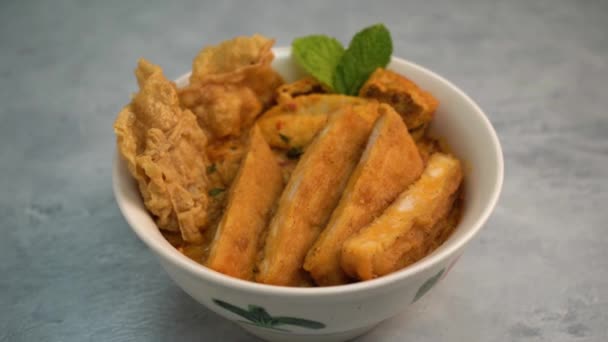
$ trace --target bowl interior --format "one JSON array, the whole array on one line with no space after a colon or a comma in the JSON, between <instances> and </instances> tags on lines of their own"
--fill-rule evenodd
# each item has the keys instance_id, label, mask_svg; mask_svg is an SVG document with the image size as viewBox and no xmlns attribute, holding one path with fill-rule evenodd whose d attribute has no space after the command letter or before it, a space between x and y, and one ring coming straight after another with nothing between
<instances>
[{"instance_id":1,"label":"bowl interior","mask_svg":"<svg viewBox=\"0 0 608 342\"><path fill-rule=\"evenodd\" d=\"M502 184L503 176L503 162L501 149L497 136L487 118L476 104L464 93L445 79L413 63L394 57L387 68L403 74L434 95L441 102L431 127L432 133L446 140L454 154L465 163L465 202L462 219L457 229L447 241L431 254L414 264L400 271L374 280L347 285L319 288L292 288L258 284L229 277L204 267L185 257L171 246L164 238L143 205L136 183L129 174L125 162L118 156L114 159L113 184L116 199L124 216L137 235L152 249L162 257L202 277L231 286L239 287L245 290L301 295L351 291L355 291L373 286L380 286L406 277L411 274L418 272L455 253L478 232L496 204ZM293 81L304 75L303 71L291 60L289 48L276 48L273 66L287 81ZM175 80L179 87L187 84L189 73Z\"/></svg>"}]
</instances>

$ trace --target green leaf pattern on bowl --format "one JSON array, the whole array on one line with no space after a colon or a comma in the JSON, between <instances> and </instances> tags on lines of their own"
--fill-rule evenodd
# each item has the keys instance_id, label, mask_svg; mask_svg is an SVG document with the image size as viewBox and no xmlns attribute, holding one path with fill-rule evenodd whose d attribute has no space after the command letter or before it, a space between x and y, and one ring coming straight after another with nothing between
<instances>
[{"instance_id":1,"label":"green leaf pattern on bowl","mask_svg":"<svg viewBox=\"0 0 608 342\"><path fill-rule=\"evenodd\" d=\"M445 270L446 269L441 269L438 273L428 279L421 285L416 294L412 302L413 303L415 302L427 293L438 281L441 277Z\"/></svg>"},{"instance_id":2,"label":"green leaf pattern on bowl","mask_svg":"<svg viewBox=\"0 0 608 342\"><path fill-rule=\"evenodd\" d=\"M239 322L253 325L259 327L288 332L290 331L279 327L283 325L291 325L315 330L325 328L325 324L315 321L300 318L280 316L272 316L262 307L254 305L248 305L247 309L244 309L221 300L217 299L213 299L214 303L219 306L247 320L248 321L239 321Z\"/></svg>"}]
</instances>

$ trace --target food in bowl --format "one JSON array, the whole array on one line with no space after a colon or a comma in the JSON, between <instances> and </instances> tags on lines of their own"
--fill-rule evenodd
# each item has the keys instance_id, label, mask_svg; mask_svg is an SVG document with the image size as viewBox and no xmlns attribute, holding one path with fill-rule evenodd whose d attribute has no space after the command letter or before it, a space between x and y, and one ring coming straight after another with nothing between
<instances>
[{"instance_id":1,"label":"food in bowl","mask_svg":"<svg viewBox=\"0 0 608 342\"><path fill-rule=\"evenodd\" d=\"M119 114L114 126L119 151L137 182L145 205L168 241L185 255L203 265L230 276L272 285L295 286L320 286L337 285L376 278L408 266L431 252L444 241L457 226L461 203L462 166L459 160L426 131L439 102L403 75L385 69L392 50L388 30L377 24L358 33L345 51L334 39L318 36L303 37L294 42L294 57L311 76L286 84L271 66L273 40L258 35L236 38L202 50L194 60L189 84L181 89L165 78L160 67L141 59L135 72L140 89L131 102Z\"/></svg>"}]
</instances>

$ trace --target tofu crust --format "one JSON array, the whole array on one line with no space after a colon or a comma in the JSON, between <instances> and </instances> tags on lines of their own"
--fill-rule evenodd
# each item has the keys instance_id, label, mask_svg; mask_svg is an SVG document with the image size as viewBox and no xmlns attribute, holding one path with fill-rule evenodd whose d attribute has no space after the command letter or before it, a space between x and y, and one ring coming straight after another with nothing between
<instances>
[{"instance_id":1,"label":"tofu crust","mask_svg":"<svg viewBox=\"0 0 608 342\"><path fill-rule=\"evenodd\" d=\"M347 283L351 280L342 269L340 263L340 251L345 240L368 224L384 210L408 186L419 178L423 170L423 163L415 144L400 116L389 106L384 104L379 106L380 117L376 121L362 157L350 178L343 194L327 225L308 253L303 268L308 271L319 286L339 285Z\"/></svg>"},{"instance_id":2,"label":"tofu crust","mask_svg":"<svg viewBox=\"0 0 608 342\"><path fill-rule=\"evenodd\" d=\"M282 191L284 186L281 169L275 157L265 140L259 128L255 125L252 129L248 149L228 195L228 204L211 243L209 255L205 264L210 268L227 275L242 279L251 280L256 262L260 236L262 236L270 218L271 211Z\"/></svg>"},{"instance_id":3,"label":"tofu crust","mask_svg":"<svg viewBox=\"0 0 608 342\"><path fill-rule=\"evenodd\" d=\"M399 197L380 217L351 237L343 244L341 256L341 264L344 271L352 277L362 280L368 280L394 272L405 265L404 261L409 258L408 253L416 251L417 246L426 241L436 224L447 216L452 206L462 179L462 170L460 162L452 156L442 153L436 153L431 156L425 169L420 179L403 192Z\"/></svg>"},{"instance_id":4,"label":"tofu crust","mask_svg":"<svg viewBox=\"0 0 608 342\"><path fill-rule=\"evenodd\" d=\"M432 120L433 115L439 104L438 100L433 97L432 94L419 88L414 82L399 74L379 67L370 77L367 82L363 85L359 93L361 97L376 99L382 103L386 103L390 105L399 113L406 124L409 130L415 130L421 128Z\"/></svg>"},{"instance_id":5,"label":"tofu crust","mask_svg":"<svg viewBox=\"0 0 608 342\"><path fill-rule=\"evenodd\" d=\"M377 109L371 107L379 105L373 103L369 105L355 106L346 106L330 118L328 123L311 144L302 156L287 185L279 201L277 212L271 221L266 242L256 277L256 281L268 284L290 286L299 285L307 276L302 267L306 254L318 236L338 202L347 180L360 157L377 115Z\"/></svg>"}]
</instances>

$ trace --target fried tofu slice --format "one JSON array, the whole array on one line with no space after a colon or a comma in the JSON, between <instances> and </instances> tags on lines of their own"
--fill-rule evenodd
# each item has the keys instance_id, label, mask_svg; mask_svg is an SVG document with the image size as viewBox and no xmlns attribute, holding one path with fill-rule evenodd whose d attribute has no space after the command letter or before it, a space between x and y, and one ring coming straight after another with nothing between
<instances>
[{"instance_id":1,"label":"fried tofu slice","mask_svg":"<svg viewBox=\"0 0 608 342\"><path fill-rule=\"evenodd\" d=\"M293 286L300 284L307 276L302 267L306 254L326 223L337 203L351 173L360 157L373 125L375 118L370 121L370 116L375 115L378 109L365 106L346 106L334 115L302 156L293 173L279 201L277 212L271 221L266 242L258 268L256 281L267 284Z\"/></svg>"},{"instance_id":2,"label":"fried tofu slice","mask_svg":"<svg viewBox=\"0 0 608 342\"><path fill-rule=\"evenodd\" d=\"M432 94L419 88L414 82L399 74L379 67L370 77L362 87L359 93L360 97L375 99L379 101L390 105L401 115L409 130L415 130L421 128L432 120L433 115L439 104L438 100L433 97Z\"/></svg>"},{"instance_id":3,"label":"fried tofu slice","mask_svg":"<svg viewBox=\"0 0 608 342\"><path fill-rule=\"evenodd\" d=\"M153 215L159 228L170 231L179 231L186 242L199 243L204 239L202 233L209 224L208 212L210 203L207 192L211 184L205 172L208 163L205 151L207 144L207 137L197 123L194 114L180 108L175 84L164 77L161 67L141 59L135 72L140 89L130 104L122 109L113 125L120 154L125 158L130 172L137 181L146 207Z\"/></svg>"},{"instance_id":4,"label":"fried tofu slice","mask_svg":"<svg viewBox=\"0 0 608 342\"><path fill-rule=\"evenodd\" d=\"M403 260L408 258L408 253L412 252L425 238L439 221L446 217L452 206L462 179L462 169L459 160L449 155L441 153L436 153L431 156L425 169L420 179L409 187L399 197L380 217L345 241L342 248L341 263L343 270L352 277L362 280L369 280L398 270L405 264Z\"/></svg>"},{"instance_id":5,"label":"fried tofu slice","mask_svg":"<svg viewBox=\"0 0 608 342\"><path fill-rule=\"evenodd\" d=\"M210 268L227 275L242 279L248 280L252 278L257 255L259 239L265 229L270 218L270 212L281 193L284 187L281 169L274 155L265 141L258 127L254 126L251 133L248 149L228 195L228 203L210 246L210 252L205 264Z\"/></svg>"},{"instance_id":6,"label":"fried tofu slice","mask_svg":"<svg viewBox=\"0 0 608 342\"><path fill-rule=\"evenodd\" d=\"M410 265L418 261L431 253L444 242L447 240L459 222L461 213L459 199L456 199L453 206L446 217L442 219L428 231L412 231L408 238L408 242L410 245L408 252L401 257L398 262L397 269L401 269Z\"/></svg>"},{"instance_id":7,"label":"fried tofu slice","mask_svg":"<svg viewBox=\"0 0 608 342\"><path fill-rule=\"evenodd\" d=\"M304 269L309 271L316 283L322 286L337 285L349 282L349 278L342 270L340 263L340 254L343 242L352 235L368 224L384 210L405 188L418 179L423 170L423 164L415 144L400 116L389 105L383 104L379 107L381 115L376 122L361 158L350 179L337 207L334 211L327 225L308 253L304 265Z\"/></svg>"}]
</instances>

